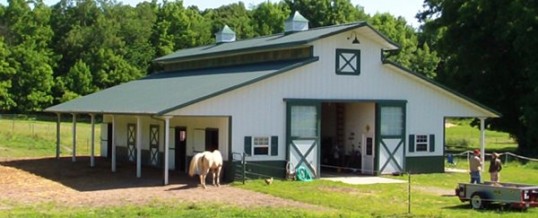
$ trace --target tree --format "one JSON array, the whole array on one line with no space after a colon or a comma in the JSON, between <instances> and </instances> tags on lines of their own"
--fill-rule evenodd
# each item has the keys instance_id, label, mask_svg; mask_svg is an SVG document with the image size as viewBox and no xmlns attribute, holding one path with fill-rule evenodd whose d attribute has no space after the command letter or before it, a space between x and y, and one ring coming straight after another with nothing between
<instances>
[{"instance_id":1,"label":"tree","mask_svg":"<svg viewBox=\"0 0 538 218\"><path fill-rule=\"evenodd\" d=\"M4 42L4 38L0 35L0 111L4 112L9 110L16 105L12 98L12 94L10 93L10 89L12 86L11 82L11 78L15 75L16 71L11 65L10 67L10 62L7 60L10 56L10 52Z\"/></svg>"},{"instance_id":2,"label":"tree","mask_svg":"<svg viewBox=\"0 0 538 218\"><path fill-rule=\"evenodd\" d=\"M169 54L177 50L187 48L208 44L213 41L211 37L210 28L209 24L196 8L191 8L185 9L182 1L170 2L164 1L159 9L158 8L156 21L153 27L152 43L156 50L156 56L161 56Z\"/></svg>"},{"instance_id":3,"label":"tree","mask_svg":"<svg viewBox=\"0 0 538 218\"><path fill-rule=\"evenodd\" d=\"M536 87L538 87L538 68L537 64L538 41L535 36L538 30L538 22L535 18L537 13L538 4L534 1L508 0L491 1L485 0L461 0L455 1L433 0L425 0L427 9L418 15L420 19L426 22L423 28L424 37L439 53L443 61L439 64L438 79L459 91L472 97L500 112L503 116L498 119L488 120L488 128L509 132L517 140L519 152L531 152L538 153L538 148L535 144L538 137L538 97Z\"/></svg>"},{"instance_id":4,"label":"tree","mask_svg":"<svg viewBox=\"0 0 538 218\"><path fill-rule=\"evenodd\" d=\"M203 12L203 16L211 23L211 33L215 34L222 29L224 25L228 25L236 34L237 40L243 39L247 39L256 36L256 34L252 25L251 12L247 10L242 2L222 6L216 9L208 9Z\"/></svg>"},{"instance_id":5,"label":"tree","mask_svg":"<svg viewBox=\"0 0 538 218\"><path fill-rule=\"evenodd\" d=\"M362 7L354 7L349 0L286 0L284 1L292 11L299 11L303 16L309 20L309 26L312 28L320 27L352 22L363 21L368 19L368 15L364 11Z\"/></svg>"},{"instance_id":6,"label":"tree","mask_svg":"<svg viewBox=\"0 0 538 218\"><path fill-rule=\"evenodd\" d=\"M388 13L379 14L379 12L367 21L375 28L381 32L390 39L400 45L400 51L394 54L389 56L389 60L393 61L411 70L422 74L430 78L435 78L436 74L436 69L440 59L435 51L431 51L427 43L420 44L414 28L407 24L406 20L402 17L397 18Z\"/></svg>"},{"instance_id":7,"label":"tree","mask_svg":"<svg viewBox=\"0 0 538 218\"><path fill-rule=\"evenodd\" d=\"M257 36L271 35L284 32L284 24L285 20L289 17L291 13L289 9L286 4L282 3L273 3L269 2L262 2L256 7L252 10L252 25Z\"/></svg>"},{"instance_id":8,"label":"tree","mask_svg":"<svg viewBox=\"0 0 538 218\"><path fill-rule=\"evenodd\" d=\"M52 69L55 64L55 58L53 53L49 46L53 33L49 25L50 15L50 10L42 1L38 0L33 3L22 0L9 0L9 5L6 9L3 19L7 24L6 42L11 52L7 60L10 66L17 72L13 75L9 92L15 105L16 111L38 111L49 105L52 101L51 88L54 83Z\"/></svg>"}]
</instances>

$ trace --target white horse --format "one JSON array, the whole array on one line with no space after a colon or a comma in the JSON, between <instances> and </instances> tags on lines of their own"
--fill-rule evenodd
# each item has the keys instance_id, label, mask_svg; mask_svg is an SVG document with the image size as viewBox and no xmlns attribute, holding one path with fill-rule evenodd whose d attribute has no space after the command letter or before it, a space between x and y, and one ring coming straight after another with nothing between
<instances>
[{"instance_id":1,"label":"white horse","mask_svg":"<svg viewBox=\"0 0 538 218\"><path fill-rule=\"evenodd\" d=\"M223 162L222 155L217 149L212 152L206 151L201 153L197 153L192 159L190 163L189 171L189 175L192 177L195 173L196 170L200 176L200 182L203 188L206 189L206 177L210 170L212 171L213 181L214 186L220 187L220 172L222 168Z\"/></svg>"}]
</instances>

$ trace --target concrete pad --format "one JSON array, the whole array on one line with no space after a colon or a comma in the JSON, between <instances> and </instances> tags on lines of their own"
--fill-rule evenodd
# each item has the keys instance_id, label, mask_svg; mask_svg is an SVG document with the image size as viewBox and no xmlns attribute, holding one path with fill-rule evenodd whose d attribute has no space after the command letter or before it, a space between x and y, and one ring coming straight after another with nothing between
<instances>
[{"instance_id":1,"label":"concrete pad","mask_svg":"<svg viewBox=\"0 0 538 218\"><path fill-rule=\"evenodd\" d=\"M470 172L468 170L453 168L445 168L445 172L450 173L466 173Z\"/></svg>"},{"instance_id":2,"label":"concrete pad","mask_svg":"<svg viewBox=\"0 0 538 218\"><path fill-rule=\"evenodd\" d=\"M406 183L406 181L402 180L386 178L381 177L369 176L354 176L350 177L334 177L320 178L323 180L337 181L349 184L357 184L361 185L368 184L389 183Z\"/></svg>"}]
</instances>

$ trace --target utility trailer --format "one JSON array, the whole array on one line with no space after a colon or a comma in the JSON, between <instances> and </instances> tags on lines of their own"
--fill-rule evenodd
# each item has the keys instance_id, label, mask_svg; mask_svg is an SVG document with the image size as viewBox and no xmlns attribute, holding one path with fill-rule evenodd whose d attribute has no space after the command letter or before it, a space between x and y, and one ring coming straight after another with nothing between
<instances>
[{"instance_id":1,"label":"utility trailer","mask_svg":"<svg viewBox=\"0 0 538 218\"><path fill-rule=\"evenodd\" d=\"M496 203L501 205L505 205L524 210L530 207L538 207L538 185L532 185L509 183L502 183L486 182L478 184L463 183L459 183L455 190L455 193L462 202L469 201L472 208L476 209L480 209L492 203Z\"/></svg>"}]
</instances>

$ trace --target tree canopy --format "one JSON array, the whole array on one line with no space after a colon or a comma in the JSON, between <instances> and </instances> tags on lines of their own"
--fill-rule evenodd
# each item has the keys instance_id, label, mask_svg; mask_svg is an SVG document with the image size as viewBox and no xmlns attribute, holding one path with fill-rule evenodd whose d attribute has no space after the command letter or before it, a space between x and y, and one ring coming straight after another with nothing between
<instances>
[{"instance_id":1,"label":"tree canopy","mask_svg":"<svg viewBox=\"0 0 538 218\"><path fill-rule=\"evenodd\" d=\"M502 118L488 121L488 125L491 129L509 132L518 142L520 151L538 153L538 148L535 144L538 138L538 89L538 54L538 40L536 36L538 29L538 21L537 16L538 2L534 1L512 0L500 0L496 1L482 0L425 0L426 10L416 16L426 22L420 37L439 53L441 61L438 67L437 76L438 80L502 113Z\"/></svg>"}]
</instances>

